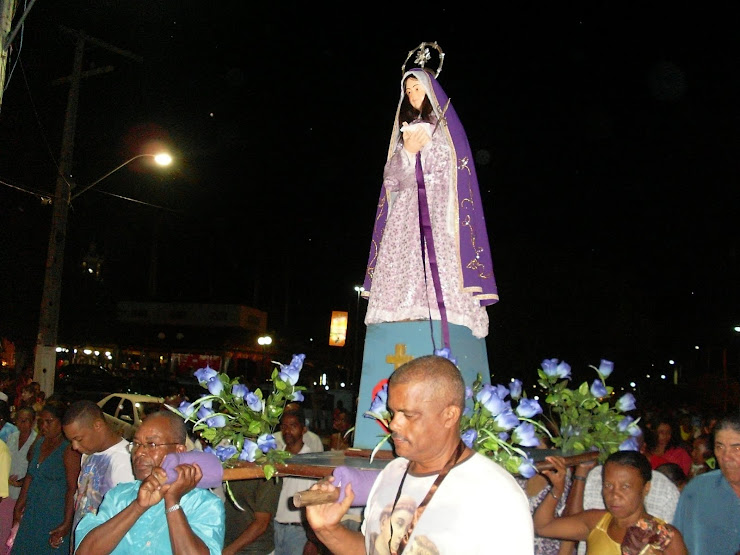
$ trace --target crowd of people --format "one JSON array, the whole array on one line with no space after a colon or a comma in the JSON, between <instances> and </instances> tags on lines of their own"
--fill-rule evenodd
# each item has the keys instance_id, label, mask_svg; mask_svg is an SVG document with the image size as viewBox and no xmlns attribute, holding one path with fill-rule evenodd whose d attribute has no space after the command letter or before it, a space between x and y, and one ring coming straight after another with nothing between
<instances>
[{"instance_id":1,"label":"crowd of people","mask_svg":"<svg viewBox=\"0 0 740 555\"><path fill-rule=\"evenodd\" d=\"M642 411L638 451L617 451L600 466L591 461L572 466L561 456L546 457L553 468L521 480L460 442L459 421L465 406L465 384L456 366L444 357L428 356L411 360L390 376L387 403L392 414L391 431L396 457L360 491L360 482L341 484L340 501L298 508L292 504L293 494L310 488L330 492L337 489L332 478L320 481L298 477L233 481L221 488L199 487L204 471L198 464L180 464L169 478L163 468L166 457L208 443L192 434L181 417L167 409L148 415L129 442L114 433L96 402L81 400L68 404L51 396L37 411L27 397L12 412L17 392L0 401L0 554L150 552L302 555L324 553L460 553L557 554L594 553L737 554L740 550L740 413L702 414L685 409ZM351 447L351 415L340 405L333 414L334 433L324 439L309 429L300 403L288 403L275 434L277 447L296 454Z\"/></svg>"}]
</instances>

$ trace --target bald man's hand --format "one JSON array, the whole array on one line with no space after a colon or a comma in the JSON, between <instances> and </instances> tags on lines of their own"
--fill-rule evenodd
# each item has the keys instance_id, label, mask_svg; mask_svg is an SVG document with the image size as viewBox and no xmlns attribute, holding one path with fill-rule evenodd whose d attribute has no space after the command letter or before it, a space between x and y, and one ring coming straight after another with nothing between
<instances>
[{"instance_id":1,"label":"bald man's hand","mask_svg":"<svg viewBox=\"0 0 740 555\"><path fill-rule=\"evenodd\" d=\"M165 492L171 487L165 483L167 479L166 471L160 467L155 467L149 477L144 480L140 486L137 498L138 505L145 510L162 500Z\"/></svg>"},{"instance_id":2,"label":"bald man's hand","mask_svg":"<svg viewBox=\"0 0 740 555\"><path fill-rule=\"evenodd\" d=\"M202 478L203 474L201 468L197 463L191 464L181 464L176 467L177 477L174 481L167 485L162 490L167 503L177 504L183 496L194 489Z\"/></svg>"}]
</instances>

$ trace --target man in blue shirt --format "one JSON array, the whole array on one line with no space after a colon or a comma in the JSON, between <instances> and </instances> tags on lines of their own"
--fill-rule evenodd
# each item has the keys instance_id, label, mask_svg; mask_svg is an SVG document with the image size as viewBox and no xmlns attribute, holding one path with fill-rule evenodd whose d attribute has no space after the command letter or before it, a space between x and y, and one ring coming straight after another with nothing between
<instances>
[{"instance_id":1,"label":"man in blue shirt","mask_svg":"<svg viewBox=\"0 0 740 555\"><path fill-rule=\"evenodd\" d=\"M136 432L131 444L132 464L137 481L117 485L107 493L96 515L86 515L80 522L76 530L77 554L105 553L122 554L168 553L179 554L220 554L224 542L225 519L223 502L208 490L195 487L203 476L199 465L182 464L176 467L177 479L168 485L166 471L160 467L167 453L180 453L185 451L186 431L183 419L170 411L162 411L148 416Z\"/></svg>"},{"instance_id":2,"label":"man in blue shirt","mask_svg":"<svg viewBox=\"0 0 740 555\"><path fill-rule=\"evenodd\" d=\"M714 430L714 454L721 469L699 475L691 479L682 492L677 506L673 524L681 532L689 552L693 555L734 555L740 551L740 414L735 413L720 420Z\"/></svg>"}]
</instances>

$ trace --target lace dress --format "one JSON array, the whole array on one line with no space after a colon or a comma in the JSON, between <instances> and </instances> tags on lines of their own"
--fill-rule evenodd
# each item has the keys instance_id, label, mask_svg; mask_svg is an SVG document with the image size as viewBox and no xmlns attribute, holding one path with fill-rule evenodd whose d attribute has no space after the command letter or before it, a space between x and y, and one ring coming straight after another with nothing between
<instances>
[{"instance_id":1,"label":"lace dress","mask_svg":"<svg viewBox=\"0 0 740 555\"><path fill-rule=\"evenodd\" d=\"M560 547L560 540L551 538L542 537L535 534L534 539L535 555L558 555ZM530 511L532 515L545 497L550 494L551 487L548 483L541 491L532 496L528 496ZM562 516L568 495L571 488L572 479L569 471L563 492L556 506L556 511L558 516ZM516 476L517 483L526 491L526 487L527 479Z\"/></svg>"}]
</instances>

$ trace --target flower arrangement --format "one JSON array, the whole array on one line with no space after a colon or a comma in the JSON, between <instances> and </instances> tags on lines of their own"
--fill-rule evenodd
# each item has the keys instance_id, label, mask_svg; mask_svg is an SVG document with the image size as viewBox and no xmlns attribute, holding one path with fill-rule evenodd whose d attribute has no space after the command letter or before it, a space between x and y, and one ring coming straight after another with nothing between
<instances>
[{"instance_id":1,"label":"flower arrangement","mask_svg":"<svg viewBox=\"0 0 740 555\"><path fill-rule=\"evenodd\" d=\"M553 444L566 455L573 455L589 451L598 451L601 464L612 453L618 450L638 450L637 437L642 434L637 421L631 416L624 414L636 408L634 395L625 392L612 406L611 402L613 387L606 385L606 379L613 373L614 363L607 360L601 360L599 367L591 366L599 375L590 385L585 381L576 389L567 388L571 375L571 369L569 365L556 359L547 359L542 362L542 368L538 370L539 384L546 392L545 403L548 412L542 415L557 433L552 437Z\"/></svg>"},{"instance_id":2,"label":"flower arrangement","mask_svg":"<svg viewBox=\"0 0 740 555\"><path fill-rule=\"evenodd\" d=\"M191 403L183 401L175 411L187 421L194 422L193 431L200 432L202 438L211 444L204 450L215 453L225 466L238 461L254 462L262 466L266 478L270 479L275 473L275 464L285 462L291 455L286 451L277 449L277 445L273 432L281 417L285 406L290 401L303 401L304 387L296 385L305 359L305 354L293 355L291 363L287 365L277 362L271 377L274 385L273 390L265 400L260 388L251 391L236 378L232 379L225 374L216 371L207 366L196 371L195 376L208 393Z\"/></svg>"},{"instance_id":3,"label":"flower arrangement","mask_svg":"<svg viewBox=\"0 0 740 555\"><path fill-rule=\"evenodd\" d=\"M508 472L528 478L536 473L534 461L525 449L539 447L547 436L566 456L598 450L602 461L615 450L637 450L638 446L635 437L641 433L636 420L624 413L635 409L635 398L629 393L622 396L612 408L609 403L613 388L605 386L605 380L613 372L613 363L602 359L599 369L594 367L599 376L590 387L585 381L576 391L567 388L571 366L556 359L545 359L538 371L539 385L547 392L545 402L549 412L546 416L538 401L527 397L520 380L514 378L508 386L484 384L479 373L472 386L466 388L466 399L474 404L466 408L460 422L461 438L466 445L504 467ZM387 383L376 395L364 416L378 420L387 432L374 449L372 455L390 438L390 416L387 406ZM548 424L555 433L549 433Z\"/></svg>"},{"instance_id":4,"label":"flower arrangement","mask_svg":"<svg viewBox=\"0 0 740 555\"><path fill-rule=\"evenodd\" d=\"M538 446L540 442L540 434L546 434L548 430L541 424L531 418L543 411L537 401L521 398L522 390L520 381L510 389L500 385L483 384L480 373L472 387L466 388L466 399L472 399L474 403L473 409L466 408L460 421L461 438L465 444L498 463L512 473L530 477L536 473L534 462L522 448ZM376 395L369 409L363 416L378 420L387 432L373 450L372 457L382 445L390 439L390 426L391 416L387 408L387 382ZM512 408L512 401L518 401L516 408Z\"/></svg>"},{"instance_id":5,"label":"flower arrangement","mask_svg":"<svg viewBox=\"0 0 740 555\"><path fill-rule=\"evenodd\" d=\"M494 385L483 383L479 373L471 388L466 388L466 399L472 399L474 408L467 407L461 419L461 437L464 443L505 468L508 472L529 478L536 473L533 459L522 449L536 447L541 444L542 437L548 433L546 428L533 418L543 412L537 400L527 398L523 394L521 381L515 380L510 383L508 388L500 384Z\"/></svg>"}]
</instances>

